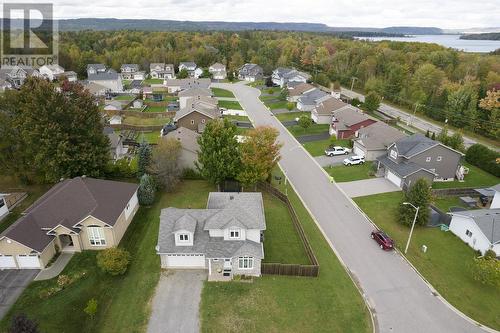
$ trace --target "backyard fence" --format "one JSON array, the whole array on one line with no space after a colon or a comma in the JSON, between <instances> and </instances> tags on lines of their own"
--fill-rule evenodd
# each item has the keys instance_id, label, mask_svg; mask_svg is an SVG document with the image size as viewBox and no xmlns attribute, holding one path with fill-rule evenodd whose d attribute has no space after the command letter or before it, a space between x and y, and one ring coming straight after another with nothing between
<instances>
[{"instance_id":1,"label":"backyard fence","mask_svg":"<svg viewBox=\"0 0 500 333\"><path fill-rule=\"evenodd\" d=\"M306 253L311 264L309 265L293 264L271 263L261 263L261 270L262 274L285 275L297 276L316 277L319 275L319 264L301 224L297 215L287 196L269 184L264 182L259 183L259 187L277 198L287 206L294 226L303 244Z\"/></svg>"},{"instance_id":2,"label":"backyard fence","mask_svg":"<svg viewBox=\"0 0 500 333\"><path fill-rule=\"evenodd\" d=\"M481 194L474 189L472 188L450 188L448 189L432 189L432 194L435 196L476 196L476 197L480 195Z\"/></svg>"},{"instance_id":3,"label":"backyard fence","mask_svg":"<svg viewBox=\"0 0 500 333\"><path fill-rule=\"evenodd\" d=\"M159 131L165 126L161 125L140 125L120 124L109 124L111 125L106 125L116 130L130 130L142 132L148 132Z\"/></svg>"},{"instance_id":4,"label":"backyard fence","mask_svg":"<svg viewBox=\"0 0 500 333\"><path fill-rule=\"evenodd\" d=\"M113 115L128 116L132 116L140 118L172 118L174 117L176 113L172 111L164 112L143 112L139 111L121 110L105 110L106 114L110 117L115 116Z\"/></svg>"}]
</instances>

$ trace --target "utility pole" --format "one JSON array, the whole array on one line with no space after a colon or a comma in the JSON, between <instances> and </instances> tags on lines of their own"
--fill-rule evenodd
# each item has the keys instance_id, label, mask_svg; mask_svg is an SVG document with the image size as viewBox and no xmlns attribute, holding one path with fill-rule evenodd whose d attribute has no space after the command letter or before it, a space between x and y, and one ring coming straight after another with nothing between
<instances>
[{"instance_id":1,"label":"utility pole","mask_svg":"<svg viewBox=\"0 0 500 333\"><path fill-rule=\"evenodd\" d=\"M408 202L403 202L403 205L410 205L416 210L415 214L411 228L410 232L405 249L404 253L406 254L407 253L410 242L414 228L419 211L419 207L414 206L412 203Z\"/></svg>"},{"instance_id":2,"label":"utility pole","mask_svg":"<svg viewBox=\"0 0 500 333\"><path fill-rule=\"evenodd\" d=\"M412 116L410 116L407 122L408 127L409 126L413 124L413 120L415 117L415 116L417 109L420 105L418 102L414 104L414 111Z\"/></svg>"}]
</instances>

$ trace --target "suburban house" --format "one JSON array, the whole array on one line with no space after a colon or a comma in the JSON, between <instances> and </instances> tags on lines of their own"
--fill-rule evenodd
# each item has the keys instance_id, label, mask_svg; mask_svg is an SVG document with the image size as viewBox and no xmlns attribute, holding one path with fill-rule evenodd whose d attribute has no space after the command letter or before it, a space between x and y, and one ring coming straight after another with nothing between
<instances>
[{"instance_id":1,"label":"suburban house","mask_svg":"<svg viewBox=\"0 0 500 333\"><path fill-rule=\"evenodd\" d=\"M263 78L263 68L260 66L256 64L246 63L239 69L238 74L238 79L253 82L259 80Z\"/></svg>"},{"instance_id":2,"label":"suburban house","mask_svg":"<svg viewBox=\"0 0 500 333\"><path fill-rule=\"evenodd\" d=\"M98 71L94 73L89 72L88 77L88 83L97 83L102 86L106 87L107 90L111 92L123 92L123 85L121 76L115 71L110 69L103 71Z\"/></svg>"},{"instance_id":3,"label":"suburban house","mask_svg":"<svg viewBox=\"0 0 500 333\"><path fill-rule=\"evenodd\" d=\"M179 72L185 69L188 73L190 78L191 77L197 78L202 74L198 70L198 73L195 73L196 69L197 71L197 67L196 63L192 62L181 62L179 65L178 70L179 68ZM197 76L195 75L198 74Z\"/></svg>"},{"instance_id":4,"label":"suburban house","mask_svg":"<svg viewBox=\"0 0 500 333\"><path fill-rule=\"evenodd\" d=\"M226 66L220 63L215 63L209 67L209 73L213 74L212 75L212 78L218 80L223 80L227 78Z\"/></svg>"},{"instance_id":5,"label":"suburban house","mask_svg":"<svg viewBox=\"0 0 500 333\"><path fill-rule=\"evenodd\" d=\"M335 135L339 139L348 139L353 137L359 129L369 126L377 122L376 120L368 116L359 109L355 107L348 104L345 104L344 106L334 111L332 117L329 131L330 135ZM335 100L333 97L329 97Z\"/></svg>"},{"instance_id":6,"label":"suburban house","mask_svg":"<svg viewBox=\"0 0 500 333\"><path fill-rule=\"evenodd\" d=\"M301 111L311 111L320 103L332 97L327 93L317 88L313 89L305 92L297 98L297 109Z\"/></svg>"},{"instance_id":7,"label":"suburban house","mask_svg":"<svg viewBox=\"0 0 500 333\"><path fill-rule=\"evenodd\" d=\"M106 66L103 64L88 64L86 68L87 68L87 75L93 74L102 73L106 72Z\"/></svg>"},{"instance_id":8,"label":"suburban house","mask_svg":"<svg viewBox=\"0 0 500 333\"><path fill-rule=\"evenodd\" d=\"M126 103L126 102L119 100L106 100L105 103L104 110L109 111L118 111L122 110Z\"/></svg>"},{"instance_id":9,"label":"suburban house","mask_svg":"<svg viewBox=\"0 0 500 333\"><path fill-rule=\"evenodd\" d=\"M366 127L360 128L357 132L353 145L353 150L354 154L364 156L366 161L371 161L376 160L376 158L387 154L387 148L393 143L407 136L406 134L395 128L390 126L383 122L378 121Z\"/></svg>"},{"instance_id":10,"label":"suburban house","mask_svg":"<svg viewBox=\"0 0 500 333\"><path fill-rule=\"evenodd\" d=\"M320 124L331 124L334 111L338 110L346 106L347 104L337 99L331 97L321 102L317 105L314 108L311 112L311 118L315 123Z\"/></svg>"},{"instance_id":11,"label":"suburban house","mask_svg":"<svg viewBox=\"0 0 500 333\"><path fill-rule=\"evenodd\" d=\"M207 78L201 78L197 79L193 78L187 78L185 79L164 79L164 85L166 86L169 93L174 93L191 88L196 87L208 89L211 83L211 80Z\"/></svg>"},{"instance_id":12,"label":"suburban house","mask_svg":"<svg viewBox=\"0 0 500 333\"><path fill-rule=\"evenodd\" d=\"M87 90L93 95L97 97L105 96L107 88L104 86L100 84L92 82L87 82L84 86L85 89Z\"/></svg>"},{"instance_id":13,"label":"suburban house","mask_svg":"<svg viewBox=\"0 0 500 333\"><path fill-rule=\"evenodd\" d=\"M449 213L452 217L449 227L449 230L469 245L472 249L479 251L484 255L487 250L493 250L497 256L500 256L500 211L499 207L494 209L481 209L460 211Z\"/></svg>"},{"instance_id":14,"label":"suburban house","mask_svg":"<svg viewBox=\"0 0 500 333\"><path fill-rule=\"evenodd\" d=\"M122 136L117 134L112 127L104 127L103 131L106 136L108 137L110 144L110 154L111 158L115 161L124 157L128 150L128 149L123 146L123 138Z\"/></svg>"},{"instance_id":15,"label":"suburban house","mask_svg":"<svg viewBox=\"0 0 500 333\"><path fill-rule=\"evenodd\" d=\"M145 79L145 72L139 70L139 65L137 64L122 64L120 70L121 78L124 80L141 80L141 81Z\"/></svg>"},{"instance_id":16,"label":"suburban house","mask_svg":"<svg viewBox=\"0 0 500 333\"><path fill-rule=\"evenodd\" d=\"M182 127L180 127L170 132L163 138L172 138L179 141L182 147L181 155L179 160L179 164L181 168L186 169L195 169L195 162L198 158L199 145L197 141L200 135L196 132L189 129Z\"/></svg>"},{"instance_id":17,"label":"suburban house","mask_svg":"<svg viewBox=\"0 0 500 333\"><path fill-rule=\"evenodd\" d=\"M306 93L315 89L317 88L308 83L303 83L293 84L292 82L287 85L288 93L288 95L287 100L291 102L297 102L299 97Z\"/></svg>"},{"instance_id":18,"label":"suburban house","mask_svg":"<svg viewBox=\"0 0 500 333\"><path fill-rule=\"evenodd\" d=\"M151 63L150 66L150 74L151 78L156 79L174 79L175 77L175 69L173 64L157 63Z\"/></svg>"},{"instance_id":19,"label":"suburban house","mask_svg":"<svg viewBox=\"0 0 500 333\"><path fill-rule=\"evenodd\" d=\"M118 125L122 124L122 116L118 115L115 115L110 118L109 123L111 125Z\"/></svg>"},{"instance_id":20,"label":"suburban house","mask_svg":"<svg viewBox=\"0 0 500 333\"><path fill-rule=\"evenodd\" d=\"M421 134L414 134L414 135L400 139L389 146L386 154L377 158L378 164L378 169L383 171L387 179L403 189L409 188L414 182L420 178L427 179L430 185L434 181L453 181L460 167L460 162L462 158L463 154L438 142L426 137Z\"/></svg>"},{"instance_id":21,"label":"suburban house","mask_svg":"<svg viewBox=\"0 0 500 333\"><path fill-rule=\"evenodd\" d=\"M79 252L83 250L97 250L117 246L138 209L137 184L95 179L83 176L61 181L53 187L24 212L23 216L0 235L0 268L39 269L45 267L58 251L67 252Z\"/></svg>"},{"instance_id":22,"label":"suburban house","mask_svg":"<svg viewBox=\"0 0 500 333\"><path fill-rule=\"evenodd\" d=\"M15 89L19 89L23 84L25 80L29 77L41 77L39 71L30 66L2 66L0 69L0 79L9 82L10 86ZM4 84L5 87L8 87L8 84Z\"/></svg>"},{"instance_id":23,"label":"suburban house","mask_svg":"<svg viewBox=\"0 0 500 333\"><path fill-rule=\"evenodd\" d=\"M50 81L58 80L64 77L68 80L68 81L73 82L77 80L77 76L75 72L71 71L65 71L64 68L58 65L45 65L41 67L40 66L39 71L40 75Z\"/></svg>"},{"instance_id":24,"label":"suburban house","mask_svg":"<svg viewBox=\"0 0 500 333\"><path fill-rule=\"evenodd\" d=\"M7 202L5 198L6 196L6 194L0 193L0 220L4 217L9 213L9 209L7 205Z\"/></svg>"},{"instance_id":25,"label":"suburban house","mask_svg":"<svg viewBox=\"0 0 500 333\"><path fill-rule=\"evenodd\" d=\"M183 90L178 93L179 101L179 107L182 108L186 107L187 100L191 98L198 97L212 97L213 95L212 91L208 88L196 87L197 86Z\"/></svg>"},{"instance_id":26,"label":"suburban house","mask_svg":"<svg viewBox=\"0 0 500 333\"><path fill-rule=\"evenodd\" d=\"M208 121L221 117L220 111L217 105L217 100L214 98L204 97L189 98L185 107L177 111L173 119L176 126L179 127L183 127L199 133L203 132L205 126Z\"/></svg>"},{"instance_id":27,"label":"suburban house","mask_svg":"<svg viewBox=\"0 0 500 333\"><path fill-rule=\"evenodd\" d=\"M500 208L500 184L498 184L492 187L492 188L495 192L490 207L492 209L496 208Z\"/></svg>"},{"instance_id":28,"label":"suburban house","mask_svg":"<svg viewBox=\"0 0 500 333\"><path fill-rule=\"evenodd\" d=\"M311 77L310 75L304 72L298 71L296 69L279 67L273 71L272 76L272 80L274 84L278 85L283 88L290 82L299 82L306 83Z\"/></svg>"},{"instance_id":29,"label":"suburban house","mask_svg":"<svg viewBox=\"0 0 500 333\"><path fill-rule=\"evenodd\" d=\"M156 250L161 259L161 268L194 269L208 269L208 280L228 280L238 275L261 276L261 261L264 257L263 242L263 233L266 227L262 194L254 192L210 192L206 209L181 209L169 207L161 211L158 243Z\"/></svg>"}]
</instances>

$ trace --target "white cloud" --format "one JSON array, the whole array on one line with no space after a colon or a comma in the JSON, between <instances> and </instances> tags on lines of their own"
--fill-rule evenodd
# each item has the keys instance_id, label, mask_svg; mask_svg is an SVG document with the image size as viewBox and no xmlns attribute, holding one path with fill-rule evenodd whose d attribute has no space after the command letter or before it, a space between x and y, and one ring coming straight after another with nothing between
<instances>
[{"instance_id":1,"label":"white cloud","mask_svg":"<svg viewBox=\"0 0 500 333\"><path fill-rule=\"evenodd\" d=\"M481 1L461 0L313 0L306 1L288 0L243 0L236 2L232 0L157 0L132 1L120 0L89 0L83 1L53 0L56 18L79 18L90 17L95 18L162 19L202 21L300 22L323 23L332 26L370 27L405 26L433 26L444 28L491 27L499 25L500 19L499 14L500 0L485 0ZM32 2L31 0L21 1Z\"/></svg>"}]
</instances>

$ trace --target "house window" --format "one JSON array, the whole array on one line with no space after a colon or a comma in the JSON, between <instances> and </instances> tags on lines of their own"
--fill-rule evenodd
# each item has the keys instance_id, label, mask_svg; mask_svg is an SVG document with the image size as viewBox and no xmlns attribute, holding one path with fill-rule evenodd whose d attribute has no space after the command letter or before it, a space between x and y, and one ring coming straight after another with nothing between
<instances>
[{"instance_id":1,"label":"house window","mask_svg":"<svg viewBox=\"0 0 500 333\"><path fill-rule=\"evenodd\" d=\"M203 119L202 118L201 123L205 124L205 121L207 120Z\"/></svg>"},{"instance_id":2,"label":"house window","mask_svg":"<svg viewBox=\"0 0 500 333\"><path fill-rule=\"evenodd\" d=\"M240 237L240 229L238 228L234 228L229 230L229 238L232 239L239 239Z\"/></svg>"},{"instance_id":3,"label":"house window","mask_svg":"<svg viewBox=\"0 0 500 333\"><path fill-rule=\"evenodd\" d=\"M431 162L431 157L426 157L426 162Z\"/></svg>"},{"instance_id":4,"label":"house window","mask_svg":"<svg viewBox=\"0 0 500 333\"><path fill-rule=\"evenodd\" d=\"M187 234L179 234L179 241L188 242L189 240L189 235Z\"/></svg>"},{"instance_id":5,"label":"house window","mask_svg":"<svg viewBox=\"0 0 500 333\"><path fill-rule=\"evenodd\" d=\"M194 125L195 121L193 120L191 120L191 124Z\"/></svg>"},{"instance_id":6,"label":"house window","mask_svg":"<svg viewBox=\"0 0 500 333\"><path fill-rule=\"evenodd\" d=\"M91 226L87 228L89 239L90 244L93 246L102 246L106 245L106 243L104 235L103 228L96 226Z\"/></svg>"},{"instance_id":7,"label":"house window","mask_svg":"<svg viewBox=\"0 0 500 333\"><path fill-rule=\"evenodd\" d=\"M437 156L436 162L437 161L438 162L442 161L442 156Z\"/></svg>"},{"instance_id":8,"label":"house window","mask_svg":"<svg viewBox=\"0 0 500 333\"><path fill-rule=\"evenodd\" d=\"M253 269L254 259L253 257L248 257L244 256L246 257L239 257L238 260L238 265L239 269Z\"/></svg>"},{"instance_id":9,"label":"house window","mask_svg":"<svg viewBox=\"0 0 500 333\"><path fill-rule=\"evenodd\" d=\"M0 198L0 208L2 208L5 204L5 202L3 198Z\"/></svg>"},{"instance_id":10,"label":"house window","mask_svg":"<svg viewBox=\"0 0 500 333\"><path fill-rule=\"evenodd\" d=\"M472 235L472 232L471 231L467 229L466 231L466 235L469 237L473 236Z\"/></svg>"},{"instance_id":11,"label":"house window","mask_svg":"<svg viewBox=\"0 0 500 333\"><path fill-rule=\"evenodd\" d=\"M397 152L395 150L391 150L390 153L390 157L394 159L397 159Z\"/></svg>"}]
</instances>

